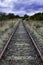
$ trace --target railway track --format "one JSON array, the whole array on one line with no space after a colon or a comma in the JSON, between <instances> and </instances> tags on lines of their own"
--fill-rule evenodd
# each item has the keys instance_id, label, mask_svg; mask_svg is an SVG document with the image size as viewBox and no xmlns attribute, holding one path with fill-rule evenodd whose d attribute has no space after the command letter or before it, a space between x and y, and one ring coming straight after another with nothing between
<instances>
[{"instance_id":1,"label":"railway track","mask_svg":"<svg viewBox=\"0 0 43 65\"><path fill-rule=\"evenodd\" d=\"M43 65L42 59L38 56L41 55L37 52L33 44L35 42L31 40L33 39L31 37L30 39L30 34L28 34L28 31L27 31L25 26L23 22L21 21L18 25L16 29L12 34L10 38L7 43L7 44L2 52L0 56L0 65Z\"/></svg>"}]
</instances>

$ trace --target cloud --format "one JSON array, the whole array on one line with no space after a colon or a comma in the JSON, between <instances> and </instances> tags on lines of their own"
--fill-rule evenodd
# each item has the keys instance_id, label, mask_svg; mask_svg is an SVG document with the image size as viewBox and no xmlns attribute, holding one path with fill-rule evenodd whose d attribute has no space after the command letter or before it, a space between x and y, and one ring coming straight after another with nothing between
<instances>
[{"instance_id":1,"label":"cloud","mask_svg":"<svg viewBox=\"0 0 43 65\"><path fill-rule=\"evenodd\" d=\"M41 0L0 0L0 12L11 13L17 14L21 16L23 16L25 14L31 15L38 12L43 12L43 0L39 1Z\"/></svg>"}]
</instances>

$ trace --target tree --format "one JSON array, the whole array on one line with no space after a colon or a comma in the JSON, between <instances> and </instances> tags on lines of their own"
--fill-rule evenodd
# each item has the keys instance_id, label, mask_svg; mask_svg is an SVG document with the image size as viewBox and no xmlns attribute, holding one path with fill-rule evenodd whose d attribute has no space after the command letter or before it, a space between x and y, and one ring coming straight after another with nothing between
<instances>
[{"instance_id":1,"label":"tree","mask_svg":"<svg viewBox=\"0 0 43 65\"><path fill-rule=\"evenodd\" d=\"M8 19L14 19L15 15L10 13L7 15Z\"/></svg>"},{"instance_id":2,"label":"tree","mask_svg":"<svg viewBox=\"0 0 43 65\"><path fill-rule=\"evenodd\" d=\"M24 21L24 19L28 20L29 18L29 17L26 13L23 18Z\"/></svg>"}]
</instances>

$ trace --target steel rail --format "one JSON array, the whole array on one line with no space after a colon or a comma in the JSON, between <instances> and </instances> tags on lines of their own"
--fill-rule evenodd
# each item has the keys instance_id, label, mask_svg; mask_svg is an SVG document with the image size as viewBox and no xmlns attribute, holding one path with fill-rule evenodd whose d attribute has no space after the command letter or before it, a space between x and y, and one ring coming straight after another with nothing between
<instances>
[{"instance_id":1,"label":"steel rail","mask_svg":"<svg viewBox=\"0 0 43 65\"><path fill-rule=\"evenodd\" d=\"M7 47L13 36L13 35L16 31L18 27L20 22L18 22L18 23L14 29L13 31L6 44L4 47L4 48L1 53L0 55L0 59L1 59Z\"/></svg>"},{"instance_id":2,"label":"steel rail","mask_svg":"<svg viewBox=\"0 0 43 65\"><path fill-rule=\"evenodd\" d=\"M31 39L33 44L37 51L42 61L43 61L43 56L40 50L36 44L36 43L33 38L29 31L28 31L26 26L24 22L22 20L23 26L24 24L25 29L30 37L30 39Z\"/></svg>"},{"instance_id":3,"label":"steel rail","mask_svg":"<svg viewBox=\"0 0 43 65\"><path fill-rule=\"evenodd\" d=\"M38 53L42 61L43 61L43 56L36 44L36 42L34 40L32 36L28 30L24 22L22 21L24 27L28 35L29 35L32 42ZM18 27L20 22L19 22L15 28L9 39L4 48L1 54L0 55L0 59L1 59L7 47L13 36L13 35L16 31Z\"/></svg>"}]
</instances>

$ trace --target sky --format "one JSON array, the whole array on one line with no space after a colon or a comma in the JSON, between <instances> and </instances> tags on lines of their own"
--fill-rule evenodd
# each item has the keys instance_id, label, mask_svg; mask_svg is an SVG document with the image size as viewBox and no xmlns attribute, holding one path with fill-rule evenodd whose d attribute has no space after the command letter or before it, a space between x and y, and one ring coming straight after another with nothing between
<instances>
[{"instance_id":1,"label":"sky","mask_svg":"<svg viewBox=\"0 0 43 65\"><path fill-rule=\"evenodd\" d=\"M7 13L7 14L10 13L15 13L13 14L18 15L22 16L26 14L28 15L32 15L39 12L43 12L43 0L0 0L0 12Z\"/></svg>"}]
</instances>

